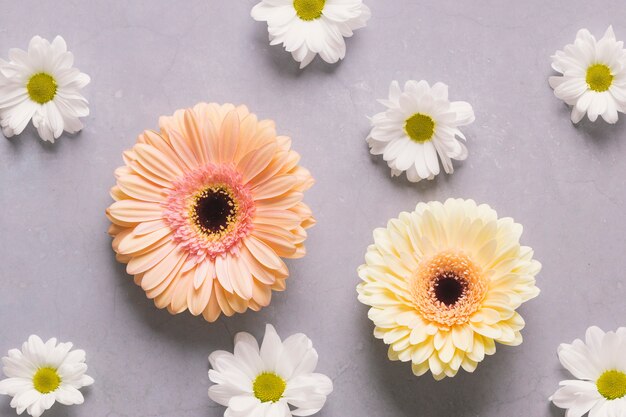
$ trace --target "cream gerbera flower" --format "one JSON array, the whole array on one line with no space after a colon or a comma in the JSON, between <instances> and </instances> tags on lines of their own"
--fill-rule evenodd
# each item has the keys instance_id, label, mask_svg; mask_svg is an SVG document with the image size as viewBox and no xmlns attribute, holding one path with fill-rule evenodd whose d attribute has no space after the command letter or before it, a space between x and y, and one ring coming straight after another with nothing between
<instances>
[{"instance_id":1,"label":"cream gerbera flower","mask_svg":"<svg viewBox=\"0 0 626 417\"><path fill-rule=\"evenodd\" d=\"M379 113L371 118L372 129L367 139L372 155L381 155L391 168L392 176L397 176L406 171L407 178L412 182L417 182L423 179L433 179L440 171L438 157L441 161L445 172L449 174L454 171L451 159L462 160L467 159L467 149L457 136L465 141L465 137L458 128L473 122L475 118L471 105L465 102L450 102L448 98L448 86L442 83L436 83L431 88L426 81L408 81L403 92L397 81L393 81L390 87L388 100L378 100L388 108L385 112Z\"/></svg>"},{"instance_id":2,"label":"cream gerbera flower","mask_svg":"<svg viewBox=\"0 0 626 417\"><path fill-rule=\"evenodd\" d=\"M623 47L623 41L617 41L611 25L599 41L586 29L582 29L578 32L575 42L566 46L563 51L557 51L552 57L552 69L564 75L550 77L549 82L556 96L572 107L571 119L573 123L579 123L586 113L590 121L595 121L599 115L607 122L612 124L618 121L618 112L626 113L626 51Z\"/></svg>"},{"instance_id":3,"label":"cream gerbera flower","mask_svg":"<svg viewBox=\"0 0 626 417\"><path fill-rule=\"evenodd\" d=\"M333 383L327 376L314 372L317 365L318 356L310 339L303 334L294 334L282 343L273 326L267 324L265 335L260 348L254 337L247 333L238 333L235 337L234 354L224 351L215 351L208 357L212 368L209 372L209 379L216 384L209 388L209 397L214 401L228 408L223 416L233 417L270 416L275 417L308 416L315 414L322 408L333 389Z\"/></svg>"},{"instance_id":4,"label":"cream gerbera flower","mask_svg":"<svg viewBox=\"0 0 626 417\"><path fill-rule=\"evenodd\" d=\"M550 399L558 407L567 409L566 417L580 417L587 413L593 417L621 417L626 416L626 328L620 328L615 332L605 332L597 327L591 327L587 330L585 341L577 339L571 344L561 344L558 350L559 359L564 367L577 379L561 381L561 386Z\"/></svg>"},{"instance_id":5,"label":"cream gerbera flower","mask_svg":"<svg viewBox=\"0 0 626 417\"><path fill-rule=\"evenodd\" d=\"M43 140L52 142L61 135L64 130L71 134L81 130L83 126L79 118L87 116L89 112L87 100L81 95L80 90L89 83L90 77L73 67L73 54L67 51L66 43L60 35L51 42L36 35L31 39L27 52L19 49L10 49L9 54L10 62L0 61L0 124L6 137L20 134L31 120Z\"/></svg>"},{"instance_id":6,"label":"cream gerbera flower","mask_svg":"<svg viewBox=\"0 0 626 417\"><path fill-rule=\"evenodd\" d=\"M477 206L473 200L449 199L444 203L434 202L418 204L414 212L400 214L399 218L390 220L388 226L374 230L375 243L368 248L365 258L366 264L359 267L359 275L363 282L358 285L359 301L370 306L369 317L376 325L374 335L390 346L388 351L389 359L411 362L414 374L420 377L430 369L436 380L456 375L460 367L471 373L486 356L496 352L495 342L510 345L518 345L523 341L520 332L525 323L516 310L522 303L537 296L540 290L535 286L535 277L541 266L533 257L533 250L518 243L523 227L509 218L498 219L496 212L487 205Z\"/></svg>"},{"instance_id":7,"label":"cream gerbera flower","mask_svg":"<svg viewBox=\"0 0 626 417\"><path fill-rule=\"evenodd\" d=\"M118 261L127 263L127 271L159 308L167 308L170 313L177 314L187 310L212 322L223 313L229 316L251 309L256 311L270 303L272 290L283 291L289 270L281 258L301 258L305 253L306 229L315 224L311 211L302 201L305 192L314 182L308 170L298 165L300 157L291 147L291 139L276 135L274 121L260 120L244 106L200 103L191 109L177 111L173 116L160 118L160 132L147 131L140 135L137 144L124 154L125 166L116 170L117 185L110 192L116 201L106 211L112 224L110 231Z\"/></svg>"},{"instance_id":8,"label":"cream gerbera flower","mask_svg":"<svg viewBox=\"0 0 626 417\"><path fill-rule=\"evenodd\" d=\"M306 67L318 53L327 63L335 63L345 57L346 49L344 38L352 36L354 30L364 27L371 15L370 10L361 0L263 0L252 9L251 14L256 21L267 21L270 41L271 45L283 44L286 50L291 53L296 61L301 63L300 68Z\"/></svg>"},{"instance_id":9,"label":"cream gerbera flower","mask_svg":"<svg viewBox=\"0 0 626 417\"><path fill-rule=\"evenodd\" d=\"M56 402L66 405L82 404L85 400L79 389L94 383L93 379L85 374L87 367L85 363L85 352L81 350L72 350L72 343L59 343L53 338L44 343L38 336L32 335L23 345L21 350L13 349L8 352L8 356L2 358L4 374L9 378L0 381L0 394L12 396L11 407L16 408L17 414L21 414L25 411L33 417L39 417Z\"/></svg>"}]
</instances>

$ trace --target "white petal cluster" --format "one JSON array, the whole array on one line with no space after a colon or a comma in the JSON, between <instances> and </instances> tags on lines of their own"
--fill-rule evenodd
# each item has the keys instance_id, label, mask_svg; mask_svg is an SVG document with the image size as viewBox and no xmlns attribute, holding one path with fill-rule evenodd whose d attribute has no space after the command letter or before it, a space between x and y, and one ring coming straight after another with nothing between
<instances>
[{"instance_id":1,"label":"white petal cluster","mask_svg":"<svg viewBox=\"0 0 626 417\"><path fill-rule=\"evenodd\" d=\"M622 41L617 41L612 27L609 27L603 37L598 40L586 29L582 29L578 32L575 42L556 52L552 57L552 68L563 75L549 77L549 82L556 96L572 107L571 119L574 124L580 122L586 113L590 121L596 121L599 115L608 123L613 124L618 121L618 112L626 113L626 50Z\"/></svg>"},{"instance_id":2,"label":"white petal cluster","mask_svg":"<svg viewBox=\"0 0 626 417\"><path fill-rule=\"evenodd\" d=\"M216 384L209 388L209 396L213 401L228 407L224 415L228 417L270 416L275 417L308 416L316 413L322 408L333 389L332 381L325 375L313 372L317 365L318 356L310 339L303 334L295 334L282 341L277 334L273 326L267 325L264 338L260 348L254 336L244 332L235 335L234 353L223 351L215 351L208 357L212 368L209 372L209 379ZM269 400L255 388L255 383L261 375L271 375L270 380L279 381L282 385L277 392L276 398Z\"/></svg>"},{"instance_id":3,"label":"white petal cluster","mask_svg":"<svg viewBox=\"0 0 626 417\"><path fill-rule=\"evenodd\" d=\"M76 133L84 127L78 118L87 116L89 112L87 100L81 95L81 89L89 83L90 77L73 67L73 54L67 51L65 40L58 35L52 42L35 35L31 40L27 51L12 48L9 52L9 62L0 60L0 124L6 137L20 134L31 120L39 135L45 141L54 142L63 132Z\"/></svg>"},{"instance_id":4,"label":"white petal cluster","mask_svg":"<svg viewBox=\"0 0 626 417\"><path fill-rule=\"evenodd\" d=\"M8 377L0 382L0 394L8 395L13 397L10 405L21 415L24 411L34 417L39 417L56 402L66 405L82 404L85 400L79 389L94 383L94 379L86 375L87 368L84 350L72 350L72 343L59 343L53 338L44 343L38 336L32 335L23 345L21 350L13 349L8 352L8 356L2 358L4 374ZM41 370L45 373L43 381L45 389L38 386L37 377ZM51 380L50 375L55 379Z\"/></svg>"},{"instance_id":5,"label":"white petal cluster","mask_svg":"<svg viewBox=\"0 0 626 417\"><path fill-rule=\"evenodd\" d=\"M267 22L270 44L275 45L282 44L286 51L290 52L295 60L300 63L300 68L304 68L319 54L323 60L329 63L335 63L344 58L346 53L346 46L344 38L351 37L354 30L364 27L371 15L369 8L360 0L263 0L252 9L251 14L255 20ZM302 15L298 8L314 13L312 18Z\"/></svg>"}]
</instances>

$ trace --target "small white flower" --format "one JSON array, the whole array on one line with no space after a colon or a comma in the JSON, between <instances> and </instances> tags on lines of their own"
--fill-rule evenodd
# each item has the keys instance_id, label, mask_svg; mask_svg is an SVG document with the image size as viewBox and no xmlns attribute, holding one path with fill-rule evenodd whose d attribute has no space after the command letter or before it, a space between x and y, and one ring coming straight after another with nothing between
<instances>
[{"instance_id":1,"label":"small white flower","mask_svg":"<svg viewBox=\"0 0 626 417\"><path fill-rule=\"evenodd\" d=\"M248 333L238 333L235 337L234 354L224 351L215 351L208 357L212 368L209 372L209 379L216 384L209 388L209 397L214 401L227 407L224 417L234 417L270 416L275 417L308 416L316 413L322 408L328 395L332 392L333 386L332 382L327 376L313 372L316 368L318 357L310 339L303 334L292 335L282 343L273 326L267 325L265 334L260 350L256 339Z\"/></svg>"},{"instance_id":2,"label":"small white flower","mask_svg":"<svg viewBox=\"0 0 626 417\"><path fill-rule=\"evenodd\" d=\"M352 36L354 30L364 27L371 15L370 10L361 0L263 0L252 9L251 14L256 21L267 21L269 36L271 45L283 44L286 50L291 53L296 61L301 63L300 68L307 66L318 53L327 63L335 63L345 57L346 49L344 38Z\"/></svg>"},{"instance_id":3,"label":"small white flower","mask_svg":"<svg viewBox=\"0 0 626 417\"><path fill-rule=\"evenodd\" d=\"M458 127L470 124L476 119L471 104L464 102L450 102L448 98L448 86L439 82L430 87L426 81L411 81L406 82L404 92L396 80L391 83L388 100L378 100L388 108L385 112L379 113L371 118L372 129L367 139L372 155L382 155L390 168L393 176L397 176L406 171L407 179L412 182L417 182L423 179L432 179L440 173L439 157L446 173L450 174L454 171L451 159L462 160L467 159L467 147L456 138L466 139Z\"/></svg>"},{"instance_id":4,"label":"small white flower","mask_svg":"<svg viewBox=\"0 0 626 417\"><path fill-rule=\"evenodd\" d=\"M550 77L549 82L554 91L555 95L569 105L573 106L571 116L572 123L579 123L586 113L590 121L596 121L599 115L608 123L615 124L618 119L618 112L626 113L626 51L623 47L623 42L616 40L612 27L610 25L603 37L597 41L593 35L585 28L578 31L575 42L566 46L563 51L557 51L552 57L552 69L564 75Z\"/></svg>"},{"instance_id":5,"label":"small white flower","mask_svg":"<svg viewBox=\"0 0 626 417\"><path fill-rule=\"evenodd\" d=\"M31 120L43 140L52 142L61 135L64 130L70 133L75 133L81 130L83 126L79 118L89 115L88 101L80 94L80 90L89 83L90 77L73 67L73 55L67 49L64 39L58 35L52 43L36 35L31 39L27 52L20 49L10 49L8 62L0 60L0 124L6 137L20 134Z\"/></svg>"},{"instance_id":6,"label":"small white flower","mask_svg":"<svg viewBox=\"0 0 626 417\"><path fill-rule=\"evenodd\" d=\"M66 405L81 404L85 401L79 389L92 384L94 380L85 374L87 367L85 363L85 352L81 350L72 350L72 343L58 343L55 338L49 339L45 344L38 336L32 335L23 345L21 350L13 349L8 352L8 356L2 358L4 374L9 378L0 381L0 394L12 396L11 407L16 408L17 414L21 414L25 411L33 417L39 417L56 402Z\"/></svg>"},{"instance_id":7,"label":"small white flower","mask_svg":"<svg viewBox=\"0 0 626 417\"><path fill-rule=\"evenodd\" d=\"M585 342L577 338L572 344L561 344L558 350L559 359L564 367L577 379L561 381L560 387L550 399L558 407L567 409L566 417L580 417L589 412L589 417L626 417L626 328L620 328L615 332L604 332L597 327L591 327L587 330Z\"/></svg>"}]
</instances>

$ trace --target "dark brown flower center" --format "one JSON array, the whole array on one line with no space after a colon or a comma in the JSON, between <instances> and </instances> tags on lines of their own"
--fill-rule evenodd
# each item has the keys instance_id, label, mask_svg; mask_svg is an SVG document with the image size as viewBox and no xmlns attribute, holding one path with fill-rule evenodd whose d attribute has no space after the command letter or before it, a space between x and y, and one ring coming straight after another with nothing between
<instances>
[{"instance_id":1,"label":"dark brown flower center","mask_svg":"<svg viewBox=\"0 0 626 417\"><path fill-rule=\"evenodd\" d=\"M205 232L212 235L221 233L227 230L231 224L235 221L237 214L237 205L229 189L223 186L218 186L214 187L210 187L206 189L196 197L196 201L193 210L193 216L198 226Z\"/></svg>"},{"instance_id":2,"label":"dark brown flower center","mask_svg":"<svg viewBox=\"0 0 626 417\"><path fill-rule=\"evenodd\" d=\"M464 295L468 284L463 280L458 278L454 273L449 272L445 272L437 278L434 284L434 293L436 299L447 306L452 306Z\"/></svg>"}]
</instances>

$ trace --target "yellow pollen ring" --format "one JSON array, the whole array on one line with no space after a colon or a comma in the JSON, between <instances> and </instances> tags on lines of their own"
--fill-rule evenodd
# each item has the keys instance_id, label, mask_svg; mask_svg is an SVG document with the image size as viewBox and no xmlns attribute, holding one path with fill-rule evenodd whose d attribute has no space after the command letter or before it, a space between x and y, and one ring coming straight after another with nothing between
<instances>
[{"instance_id":1,"label":"yellow pollen ring","mask_svg":"<svg viewBox=\"0 0 626 417\"><path fill-rule=\"evenodd\" d=\"M276 402L280 400L286 388L286 382L281 377L274 373L269 372L265 372L258 375L253 382L253 391L256 398L263 402Z\"/></svg>"},{"instance_id":2,"label":"yellow pollen ring","mask_svg":"<svg viewBox=\"0 0 626 417\"><path fill-rule=\"evenodd\" d=\"M410 139L418 143L424 143L432 139L434 135L436 124L434 120L430 116L420 113L416 113L406 120L405 125L405 131Z\"/></svg>"},{"instance_id":3,"label":"yellow pollen ring","mask_svg":"<svg viewBox=\"0 0 626 417\"><path fill-rule=\"evenodd\" d=\"M409 282L409 289L416 309L423 318L446 327L467 323L472 314L480 308L488 287L481 268L462 252L450 250L446 250L420 262L416 272ZM449 284L453 279L458 285L452 289L459 292L451 299L442 298L439 287L445 280Z\"/></svg>"},{"instance_id":4,"label":"yellow pollen ring","mask_svg":"<svg viewBox=\"0 0 626 417\"><path fill-rule=\"evenodd\" d=\"M231 188L224 184L214 184L203 189L192 196L188 206L188 216L194 228L202 235L209 240L213 241L217 241L221 239L226 235L232 231L236 223L239 210L239 205L235 196ZM216 194L220 194L226 197L229 212L225 217L225 225L220 225L217 230L210 230L202 225L202 219L199 217L197 208L200 202L207 197Z\"/></svg>"},{"instance_id":5,"label":"yellow pollen ring","mask_svg":"<svg viewBox=\"0 0 626 417\"><path fill-rule=\"evenodd\" d=\"M615 370L610 370L603 373L598 379L596 383L598 391L602 396L608 400L615 400L626 396L626 373Z\"/></svg>"},{"instance_id":6,"label":"yellow pollen ring","mask_svg":"<svg viewBox=\"0 0 626 417\"><path fill-rule=\"evenodd\" d=\"M59 388L61 383L61 379L57 372L57 370L51 367L43 367L39 368L33 377L33 385L35 389L42 394L46 394L54 391Z\"/></svg>"},{"instance_id":7,"label":"yellow pollen ring","mask_svg":"<svg viewBox=\"0 0 626 417\"><path fill-rule=\"evenodd\" d=\"M40 104L44 104L54 99L57 92L57 84L55 79L49 74L41 72L33 75L29 80L27 84L27 91L31 100Z\"/></svg>"},{"instance_id":8,"label":"yellow pollen ring","mask_svg":"<svg viewBox=\"0 0 626 417\"><path fill-rule=\"evenodd\" d=\"M613 82L614 77L610 69L607 65L603 64L595 64L588 67L586 75L586 81L590 89L597 92L603 92L608 90L611 86Z\"/></svg>"},{"instance_id":9,"label":"yellow pollen ring","mask_svg":"<svg viewBox=\"0 0 626 417\"><path fill-rule=\"evenodd\" d=\"M293 5L297 15L302 20L306 21L310 21L315 20L321 17L322 15L326 0L294 0Z\"/></svg>"}]
</instances>

